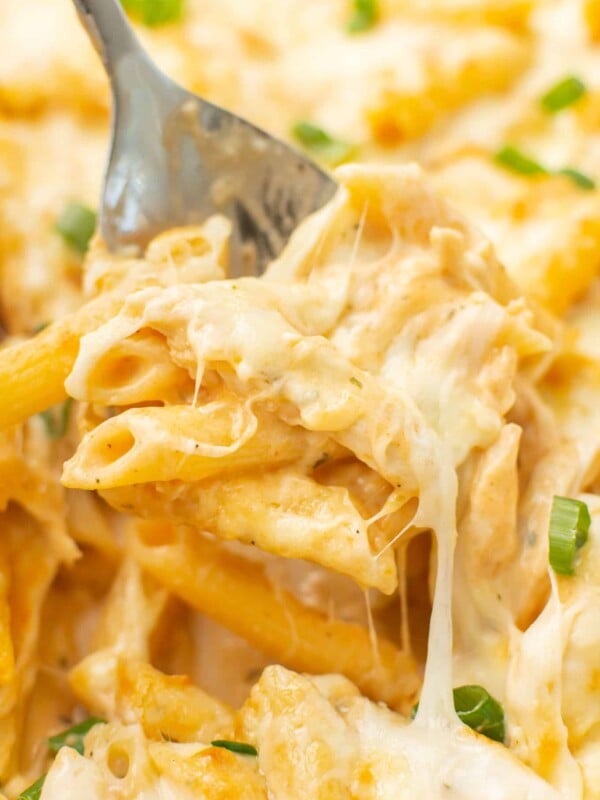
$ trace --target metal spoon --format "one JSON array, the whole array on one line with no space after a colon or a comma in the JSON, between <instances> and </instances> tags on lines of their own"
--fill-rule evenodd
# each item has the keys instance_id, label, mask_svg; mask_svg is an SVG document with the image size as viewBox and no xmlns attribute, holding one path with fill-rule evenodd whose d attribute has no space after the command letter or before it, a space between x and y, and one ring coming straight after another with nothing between
<instances>
[{"instance_id":1,"label":"metal spoon","mask_svg":"<svg viewBox=\"0 0 600 800\"><path fill-rule=\"evenodd\" d=\"M144 247L152 237L169 228L203 221L214 212L226 215L233 224L231 247L231 275L259 274L280 251L299 222L330 199L338 187L331 177L296 151L241 118L185 90L160 71L139 44L118 0L73 0L82 21L100 55L113 87L113 136L104 188L100 224L102 235L110 251Z\"/></svg>"}]
</instances>

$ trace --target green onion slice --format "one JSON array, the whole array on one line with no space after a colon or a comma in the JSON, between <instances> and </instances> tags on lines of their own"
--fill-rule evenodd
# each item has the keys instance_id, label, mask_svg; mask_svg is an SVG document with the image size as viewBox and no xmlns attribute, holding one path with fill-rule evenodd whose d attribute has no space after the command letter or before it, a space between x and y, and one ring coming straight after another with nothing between
<instances>
[{"instance_id":1,"label":"green onion slice","mask_svg":"<svg viewBox=\"0 0 600 800\"><path fill-rule=\"evenodd\" d=\"M549 532L549 557L550 563L555 572L562 575L574 575L575 558L579 549L587 542L591 519L588 507L584 502L575 499L558 496L554 496L551 510Z\"/></svg>"},{"instance_id":2,"label":"green onion slice","mask_svg":"<svg viewBox=\"0 0 600 800\"><path fill-rule=\"evenodd\" d=\"M596 188L596 184L593 179L577 170L572 168L565 168L557 171L557 174L565 176L571 179L575 185L584 190L593 190Z\"/></svg>"},{"instance_id":3,"label":"green onion slice","mask_svg":"<svg viewBox=\"0 0 600 800\"><path fill-rule=\"evenodd\" d=\"M461 721L469 727L481 734L495 741L504 742L505 735L504 712L502 706L483 687L476 685L466 685L453 689L453 695L454 707ZM420 704L416 703L412 710L411 716L414 720Z\"/></svg>"},{"instance_id":4,"label":"green onion slice","mask_svg":"<svg viewBox=\"0 0 600 800\"><path fill-rule=\"evenodd\" d=\"M531 158L515 147L510 145L503 148L495 154L495 159L496 163L509 170L523 176L545 176L553 174L560 175L567 177L578 187L585 190L592 190L596 188L596 184L593 179L577 170L569 167L552 171L547 169L542 165Z\"/></svg>"},{"instance_id":5,"label":"green onion slice","mask_svg":"<svg viewBox=\"0 0 600 800\"><path fill-rule=\"evenodd\" d=\"M292 129L292 135L304 148L312 152L326 162L332 165L336 165L350 158L355 151L355 147L344 141L335 138L321 128L307 121L299 121Z\"/></svg>"},{"instance_id":6,"label":"green onion slice","mask_svg":"<svg viewBox=\"0 0 600 800\"><path fill-rule=\"evenodd\" d=\"M57 440L63 437L67 431L73 400L69 398L63 403L38 413L44 423L48 437L52 440Z\"/></svg>"},{"instance_id":7,"label":"green onion slice","mask_svg":"<svg viewBox=\"0 0 600 800\"><path fill-rule=\"evenodd\" d=\"M75 749L80 755L84 755L84 739L87 733L95 726L99 724L104 724L107 722L100 718L92 716L62 732L50 737L47 739L48 749L55 755L61 748L66 746Z\"/></svg>"},{"instance_id":8,"label":"green onion slice","mask_svg":"<svg viewBox=\"0 0 600 800\"><path fill-rule=\"evenodd\" d=\"M495 154L495 161L500 165L516 173L526 176L540 176L548 174L547 170L537 162L530 158L515 147L509 145L504 147Z\"/></svg>"},{"instance_id":9,"label":"green onion slice","mask_svg":"<svg viewBox=\"0 0 600 800\"><path fill-rule=\"evenodd\" d=\"M479 733L495 741L503 742L505 737L504 711L500 703L491 696L483 687L476 685L465 685L454 689L453 694L455 710L462 722Z\"/></svg>"},{"instance_id":10,"label":"green onion slice","mask_svg":"<svg viewBox=\"0 0 600 800\"><path fill-rule=\"evenodd\" d=\"M348 23L347 30L350 34L361 33L370 29L377 23L379 16L378 0L354 0L353 5L353 14Z\"/></svg>"},{"instance_id":11,"label":"green onion slice","mask_svg":"<svg viewBox=\"0 0 600 800\"><path fill-rule=\"evenodd\" d=\"M18 800L39 800L46 777L45 773L34 783L26 789L19 795Z\"/></svg>"},{"instance_id":12,"label":"green onion slice","mask_svg":"<svg viewBox=\"0 0 600 800\"><path fill-rule=\"evenodd\" d=\"M257 756L259 751L253 746L246 743L227 740L214 740L211 742L211 746L223 748L235 753L252 756Z\"/></svg>"},{"instance_id":13,"label":"green onion slice","mask_svg":"<svg viewBox=\"0 0 600 800\"><path fill-rule=\"evenodd\" d=\"M121 0L122 4L126 11L137 17L141 22L150 27L162 25L178 21L182 17L184 8L184 0Z\"/></svg>"},{"instance_id":14,"label":"green onion slice","mask_svg":"<svg viewBox=\"0 0 600 800\"><path fill-rule=\"evenodd\" d=\"M585 84L578 78L574 76L569 76L559 82L540 98L540 102L543 108L547 113L552 114L556 113L578 101L587 91Z\"/></svg>"},{"instance_id":15,"label":"green onion slice","mask_svg":"<svg viewBox=\"0 0 600 800\"><path fill-rule=\"evenodd\" d=\"M96 224L96 215L94 211L88 207L80 203L72 202L67 205L58 219L55 226L56 231L62 236L66 243L82 254L86 252L91 238L95 230Z\"/></svg>"}]
</instances>

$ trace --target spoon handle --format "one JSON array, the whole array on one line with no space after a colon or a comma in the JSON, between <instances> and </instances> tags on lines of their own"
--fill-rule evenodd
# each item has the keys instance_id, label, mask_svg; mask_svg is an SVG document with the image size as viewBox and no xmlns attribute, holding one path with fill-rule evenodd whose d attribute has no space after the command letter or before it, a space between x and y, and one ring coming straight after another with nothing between
<instances>
[{"instance_id":1,"label":"spoon handle","mask_svg":"<svg viewBox=\"0 0 600 800\"><path fill-rule=\"evenodd\" d=\"M110 77L114 79L116 75L118 62L125 56L138 55L143 51L135 36L119 0L74 0L74 4L82 22L94 46L98 52Z\"/></svg>"}]
</instances>

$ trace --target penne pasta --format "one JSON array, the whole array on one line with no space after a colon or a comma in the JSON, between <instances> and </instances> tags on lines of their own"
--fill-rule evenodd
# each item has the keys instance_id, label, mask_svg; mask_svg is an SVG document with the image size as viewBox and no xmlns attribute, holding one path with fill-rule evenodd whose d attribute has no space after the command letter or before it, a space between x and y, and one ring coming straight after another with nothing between
<instances>
[{"instance_id":1,"label":"penne pasta","mask_svg":"<svg viewBox=\"0 0 600 800\"><path fill-rule=\"evenodd\" d=\"M600 799L600 0L80 0L0 0L0 800L559 800ZM173 81L207 99L198 128L192 103L158 125L139 126L145 93L115 91L116 117L131 116L124 136L129 173L114 169L100 202L108 139L108 83L75 11L80 5L88 27L100 6L122 8L143 47ZM264 159L262 134L240 153L211 103L217 102L278 138L270 175L256 183L251 159ZM143 250L103 240L115 212L133 236L139 221L131 193L170 213L158 235ZM318 173L284 169L286 140L331 175L330 200L296 225L297 211L316 203ZM185 171L189 147L212 155L206 176ZM131 53L112 74L143 78ZM169 181L152 181L164 148ZM198 215L198 191L218 213ZM186 186L181 205L172 193L181 178Z\"/></svg>"},{"instance_id":2,"label":"penne pasta","mask_svg":"<svg viewBox=\"0 0 600 800\"><path fill-rule=\"evenodd\" d=\"M227 397L201 406L170 406L162 408L134 408L110 418L86 435L76 453L64 466L63 483L72 488L100 490L155 481L177 480L192 481L251 467L262 467L285 463L303 457L314 462L327 447L328 437L320 434L312 434L287 425L271 415L255 414L234 396Z\"/></svg>"},{"instance_id":3,"label":"penne pasta","mask_svg":"<svg viewBox=\"0 0 600 800\"><path fill-rule=\"evenodd\" d=\"M35 414L63 401L67 396L64 383L74 364L78 352L80 335L95 328L117 311L121 303L116 296L109 295L93 300L69 317L59 320L43 330L32 339L0 349L0 382L2 389L0 396L0 428L6 430Z\"/></svg>"},{"instance_id":4,"label":"penne pasta","mask_svg":"<svg viewBox=\"0 0 600 800\"><path fill-rule=\"evenodd\" d=\"M89 387L86 398L91 402L108 406L123 406L153 401L171 403L180 403L187 399L191 401L194 394L194 382L187 372L173 363L171 359L163 337L153 331L143 330L119 343L100 359L89 377Z\"/></svg>"},{"instance_id":5,"label":"penne pasta","mask_svg":"<svg viewBox=\"0 0 600 800\"><path fill-rule=\"evenodd\" d=\"M0 688L15 680L15 657L11 631L10 581L11 580L10 565L7 549L0 546Z\"/></svg>"},{"instance_id":6,"label":"penne pasta","mask_svg":"<svg viewBox=\"0 0 600 800\"><path fill-rule=\"evenodd\" d=\"M116 683L116 716L122 722L128 724L139 722L149 738L159 740L163 738L180 742L207 742L231 737L233 730L233 709L207 694L193 684L189 677L177 675L165 675L144 662L120 659L117 666Z\"/></svg>"},{"instance_id":7,"label":"penne pasta","mask_svg":"<svg viewBox=\"0 0 600 800\"><path fill-rule=\"evenodd\" d=\"M379 557L371 551L368 533L368 525L353 504L347 490L341 487L323 486L291 469L284 468L255 477L250 475L232 475L225 484L220 479L186 484L146 484L104 491L102 496L117 509L128 511L145 518L176 520L226 540L235 539L284 557L306 559L348 575L364 586L376 588L390 595L397 586L396 573L393 551L389 549Z\"/></svg>"},{"instance_id":8,"label":"penne pasta","mask_svg":"<svg viewBox=\"0 0 600 800\"><path fill-rule=\"evenodd\" d=\"M287 592L275 589L260 567L241 557L233 555L196 532L158 522L139 523L131 542L131 553L140 565L164 586L194 607L248 640L271 657L301 671L316 673L339 672L352 680L368 695L398 708L409 708L420 683L419 675L414 661L388 641L380 640L374 649L367 630L356 624L328 620L318 612L304 605Z\"/></svg>"}]
</instances>

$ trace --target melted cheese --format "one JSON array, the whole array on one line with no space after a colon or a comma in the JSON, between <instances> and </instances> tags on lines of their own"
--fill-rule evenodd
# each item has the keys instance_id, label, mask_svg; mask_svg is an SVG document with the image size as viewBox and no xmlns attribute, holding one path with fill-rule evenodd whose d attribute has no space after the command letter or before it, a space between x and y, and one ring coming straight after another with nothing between
<instances>
[{"instance_id":1,"label":"melted cheese","mask_svg":"<svg viewBox=\"0 0 600 800\"><path fill-rule=\"evenodd\" d=\"M66 389L80 402L67 442L48 443L39 417L13 436L2 459L2 522L8 534L0 551L0 666L0 772L11 798L26 786L22 772L41 774L47 719L72 712L63 663L75 664L70 680L77 701L106 713L113 723L87 737L85 757L63 749L50 769L42 800L67 797L228 798L346 797L350 798L599 798L597 496L585 495L595 524L574 578L553 580L547 565L547 526L551 495L599 490L597 276L600 255L599 196L557 175L527 180L495 165L493 152L511 141L554 171L570 166L600 177L597 0L407 0L381 0L377 26L349 37L347 0L189 0L180 24L138 32L162 66L179 81L287 138L295 121L309 119L355 146L359 160L397 163L417 158L431 175L429 184L418 167L348 167L337 172L341 188L332 203L304 223L262 279L226 280L228 221L215 217L200 228L168 231L152 243L143 259L115 259L96 242L84 267L55 234L53 225L66 200L96 198L107 131L108 91L100 66L65 0L0 0L0 221L2 323L12 333L25 333L78 307L84 297L115 290L125 297L121 313L84 338ZM107 583L123 553L113 512L60 488L57 475L71 445L78 448L63 470L65 486L108 489L104 496L119 509L191 522L215 536L225 551L231 538L271 551L269 556L238 544L237 551L265 567L276 603L281 588L324 614L367 624L375 657L378 630L415 648L415 625L430 632L419 711L413 722L367 701L341 678L266 671L234 724L260 748L256 764L194 742L160 742L163 730L141 731L117 701L119 659L161 659L164 670L185 671L239 703L267 658L148 581L127 558L109 594ZM462 727L452 707L452 686L482 683L505 705L508 734L505 748ZM580 102L551 117L539 110L539 97L569 72L584 79L588 92ZM186 422L210 417L225 394L239 400L227 438L193 436ZM401 614L389 598L370 589L365 617L361 590L335 570L388 593L395 587L395 557L401 566ZM411 538L424 530L434 531L433 557L428 568L413 561ZM231 479L182 471L192 455L230 466ZM446 197L491 239L513 285L486 241L435 194ZM71 561L77 551L71 536L85 548L80 564L51 584L60 560ZM127 467L127 432L145 468L157 468L151 475ZM263 460L233 461L258 439ZM111 485L99 469L108 463L120 476ZM34 652L44 667L34 680ZM428 580L434 607L428 619Z\"/></svg>"},{"instance_id":2,"label":"melted cheese","mask_svg":"<svg viewBox=\"0 0 600 800\"><path fill-rule=\"evenodd\" d=\"M172 358L195 378L197 387L215 370L231 390L258 401L266 398L286 422L327 433L395 485L416 490L420 504L412 525L435 531L437 565L427 661L418 714L410 726L394 723L393 737L380 720L367 716L363 729L366 742L386 743L406 766L403 776L381 777L378 792L433 797L474 798L485 775L497 775L494 797L550 798L558 796L553 789L516 761L504 747L493 745L466 731L453 710L452 603L458 484L456 469L476 446L486 447L498 437L503 416L514 401L510 385L520 356L544 352L549 342L532 327L533 316L522 302L510 299L511 292L498 275L495 301L483 288L494 284L476 238L449 217L445 229L432 227L430 234L411 233L406 221L394 215L395 205L417 200L412 213L433 224L447 211L422 187L420 175L411 168L381 172L354 168L339 173L347 188L289 244L292 260L301 241L319 240L320 257L311 263L311 278L282 279L286 253L265 278L145 289L129 296L120 315L84 338L67 388L74 396L85 399L96 362L141 328L151 328L165 337ZM371 371L354 365L344 353L351 353L356 329L366 323L347 308L370 304L368 289L381 282L387 270L400 278L398 287L385 286L392 305L405 303L393 326L379 328L380 367ZM337 266L347 246L345 229L368 198L369 203L351 270L356 276L354 285L347 279L325 310L315 303ZM448 305L447 294L432 291L436 280L443 285L447 271L454 276L454 303ZM295 268L298 276L313 256L304 246ZM313 229L317 218L331 239L326 246ZM435 249L424 278L423 263L433 242ZM396 199L382 191L395 185ZM83 450L78 469L87 469ZM408 305L402 292L412 291ZM391 228L382 235L382 220Z\"/></svg>"}]
</instances>

